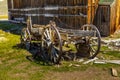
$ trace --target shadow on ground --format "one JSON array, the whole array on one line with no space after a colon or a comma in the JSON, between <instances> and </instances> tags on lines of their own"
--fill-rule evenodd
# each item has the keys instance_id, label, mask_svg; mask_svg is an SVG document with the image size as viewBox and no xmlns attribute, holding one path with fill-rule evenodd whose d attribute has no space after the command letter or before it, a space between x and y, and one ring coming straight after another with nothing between
<instances>
[{"instance_id":1,"label":"shadow on ground","mask_svg":"<svg viewBox=\"0 0 120 80\"><path fill-rule=\"evenodd\" d=\"M12 23L7 20L0 20L0 30L2 30L6 32L8 32L14 34L20 35L22 28L26 26L23 24L18 24Z\"/></svg>"}]
</instances>

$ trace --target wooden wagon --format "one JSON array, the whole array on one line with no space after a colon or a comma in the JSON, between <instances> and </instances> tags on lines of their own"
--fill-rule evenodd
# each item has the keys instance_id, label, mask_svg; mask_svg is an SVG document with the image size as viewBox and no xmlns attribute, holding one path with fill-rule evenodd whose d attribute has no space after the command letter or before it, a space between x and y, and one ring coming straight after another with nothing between
<instances>
[{"instance_id":1,"label":"wooden wagon","mask_svg":"<svg viewBox=\"0 0 120 80\"><path fill-rule=\"evenodd\" d=\"M56 25L57 24L53 21L50 21L48 25L40 25L32 24L32 21L30 16L27 22L27 27L22 30L21 37L21 43L25 45L28 50L30 50L33 45L31 44L35 43L40 45L37 48L38 52L36 52L33 56L33 58L39 57L40 58L46 62L50 62L55 64L59 64L61 58L65 57L64 55L68 54L68 55L72 53L74 57L72 58L75 59L79 58L82 56L79 54L84 54L85 57L89 58L93 58L99 53L100 47L101 43L100 45L101 38L100 34L98 30L95 25L90 24L86 24L81 27L81 29L66 29ZM67 56L70 58L72 57ZM71 45L71 46L68 45L72 44ZM74 49L76 50L71 50Z\"/></svg>"}]
</instances>

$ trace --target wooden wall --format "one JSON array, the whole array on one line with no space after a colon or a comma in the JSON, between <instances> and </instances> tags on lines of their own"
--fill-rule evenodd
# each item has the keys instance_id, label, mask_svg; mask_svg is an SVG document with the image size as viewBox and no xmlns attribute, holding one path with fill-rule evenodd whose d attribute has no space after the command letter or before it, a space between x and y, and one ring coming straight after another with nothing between
<instances>
[{"instance_id":1,"label":"wooden wall","mask_svg":"<svg viewBox=\"0 0 120 80\"><path fill-rule=\"evenodd\" d=\"M116 29L119 30L120 30L120 0L116 0L117 4L116 3L117 8L116 15Z\"/></svg>"},{"instance_id":2,"label":"wooden wall","mask_svg":"<svg viewBox=\"0 0 120 80\"><path fill-rule=\"evenodd\" d=\"M110 33L110 5L99 5L96 15L94 21L94 26L95 24L98 28L102 36L108 36Z\"/></svg>"},{"instance_id":3,"label":"wooden wall","mask_svg":"<svg viewBox=\"0 0 120 80\"><path fill-rule=\"evenodd\" d=\"M93 23L97 26L102 36L108 36L114 33L117 29L118 27L119 29L120 20L119 16L120 18L120 11L119 13L120 7L119 9L117 4L120 3L116 1L118 0L114 0L114 1L115 2L111 3L105 4L107 3L103 4L99 4L99 6L96 12L97 12L95 16L94 21Z\"/></svg>"},{"instance_id":4,"label":"wooden wall","mask_svg":"<svg viewBox=\"0 0 120 80\"><path fill-rule=\"evenodd\" d=\"M24 22L25 21L27 20L27 16L32 16L33 23L36 24L48 24L49 21L54 19L55 15L56 16L60 19L59 20L55 19L57 20L56 22L61 26L62 26L66 27L66 26L64 24L70 25L68 26L67 27L70 28L81 28L79 27L87 23L92 23L91 19L92 20L93 20L95 13L96 8L98 1L99 0L28 0L30 1L26 0L8 0L8 6L9 10L10 20L14 20L16 18L24 18ZM62 24L60 22L59 24L60 21L64 23ZM52 7L51 8L51 9L48 8Z\"/></svg>"}]
</instances>

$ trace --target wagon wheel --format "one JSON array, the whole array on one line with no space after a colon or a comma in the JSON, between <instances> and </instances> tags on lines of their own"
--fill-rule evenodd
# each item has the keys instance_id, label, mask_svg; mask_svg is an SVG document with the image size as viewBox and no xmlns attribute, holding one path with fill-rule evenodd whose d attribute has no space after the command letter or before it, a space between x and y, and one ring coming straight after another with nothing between
<instances>
[{"instance_id":1,"label":"wagon wheel","mask_svg":"<svg viewBox=\"0 0 120 80\"><path fill-rule=\"evenodd\" d=\"M90 48L89 53L90 53L89 57L90 59L93 58L99 53L101 45L101 36L99 31L95 25L89 24L85 24L87 25L83 25L82 28L81 26L82 30L89 30L93 32L93 33L90 37L89 35L89 40L88 45L89 43L89 50Z\"/></svg>"},{"instance_id":2,"label":"wagon wheel","mask_svg":"<svg viewBox=\"0 0 120 80\"><path fill-rule=\"evenodd\" d=\"M26 49L29 50L30 50L30 46L31 40L30 36L27 30L27 28L23 28L21 32L21 39L20 37L21 43L24 47L25 46Z\"/></svg>"},{"instance_id":3,"label":"wagon wheel","mask_svg":"<svg viewBox=\"0 0 120 80\"><path fill-rule=\"evenodd\" d=\"M62 52L62 44L60 34L55 25L49 25L51 26L47 27L43 30L42 39L42 47L44 59L47 59L45 60L49 61L54 64L59 64L61 58Z\"/></svg>"}]
</instances>

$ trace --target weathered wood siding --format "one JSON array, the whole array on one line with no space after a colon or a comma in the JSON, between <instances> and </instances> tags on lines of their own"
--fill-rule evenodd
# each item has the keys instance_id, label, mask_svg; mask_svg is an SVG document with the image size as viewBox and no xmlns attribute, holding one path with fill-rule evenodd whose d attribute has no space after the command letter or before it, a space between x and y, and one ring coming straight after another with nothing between
<instances>
[{"instance_id":1,"label":"weathered wood siding","mask_svg":"<svg viewBox=\"0 0 120 80\"><path fill-rule=\"evenodd\" d=\"M110 5L111 10L110 15L110 33L113 34L116 30L116 25L115 27L116 23L116 3L114 1L113 4Z\"/></svg>"},{"instance_id":2,"label":"weathered wood siding","mask_svg":"<svg viewBox=\"0 0 120 80\"><path fill-rule=\"evenodd\" d=\"M119 30L120 30L120 0L115 1L117 2L116 7L117 5L116 17L116 29Z\"/></svg>"},{"instance_id":3,"label":"weathered wood siding","mask_svg":"<svg viewBox=\"0 0 120 80\"><path fill-rule=\"evenodd\" d=\"M117 0L113 0L115 1L113 3L105 4L99 4L99 6L96 12L97 12L95 16L94 22L93 22L98 28L102 36L108 36L112 34L117 30L116 23L118 23L119 25L120 20L118 19L117 18L117 14L119 17L120 14L118 14L120 13L116 14L117 12L117 8L118 10L116 3L117 5Z\"/></svg>"},{"instance_id":4,"label":"weathered wood siding","mask_svg":"<svg viewBox=\"0 0 120 80\"><path fill-rule=\"evenodd\" d=\"M24 22L25 20L26 22L27 16L32 16L32 20L34 24L48 24L49 21L54 19L54 18L56 15L59 19L59 21L58 20L57 21L58 24L62 26L63 26L62 24L58 23L60 20L62 22L65 24L69 25L69 28L81 28L79 27L87 23L89 23L93 22L89 20L93 20L97 4L98 0L8 0L8 4L9 10L10 20L14 20L16 18L24 18ZM50 8L52 9L49 9Z\"/></svg>"},{"instance_id":5,"label":"weathered wood siding","mask_svg":"<svg viewBox=\"0 0 120 80\"><path fill-rule=\"evenodd\" d=\"M94 23L98 28L102 36L108 36L110 33L110 6L108 5L99 5L96 15L94 21Z\"/></svg>"}]
</instances>

